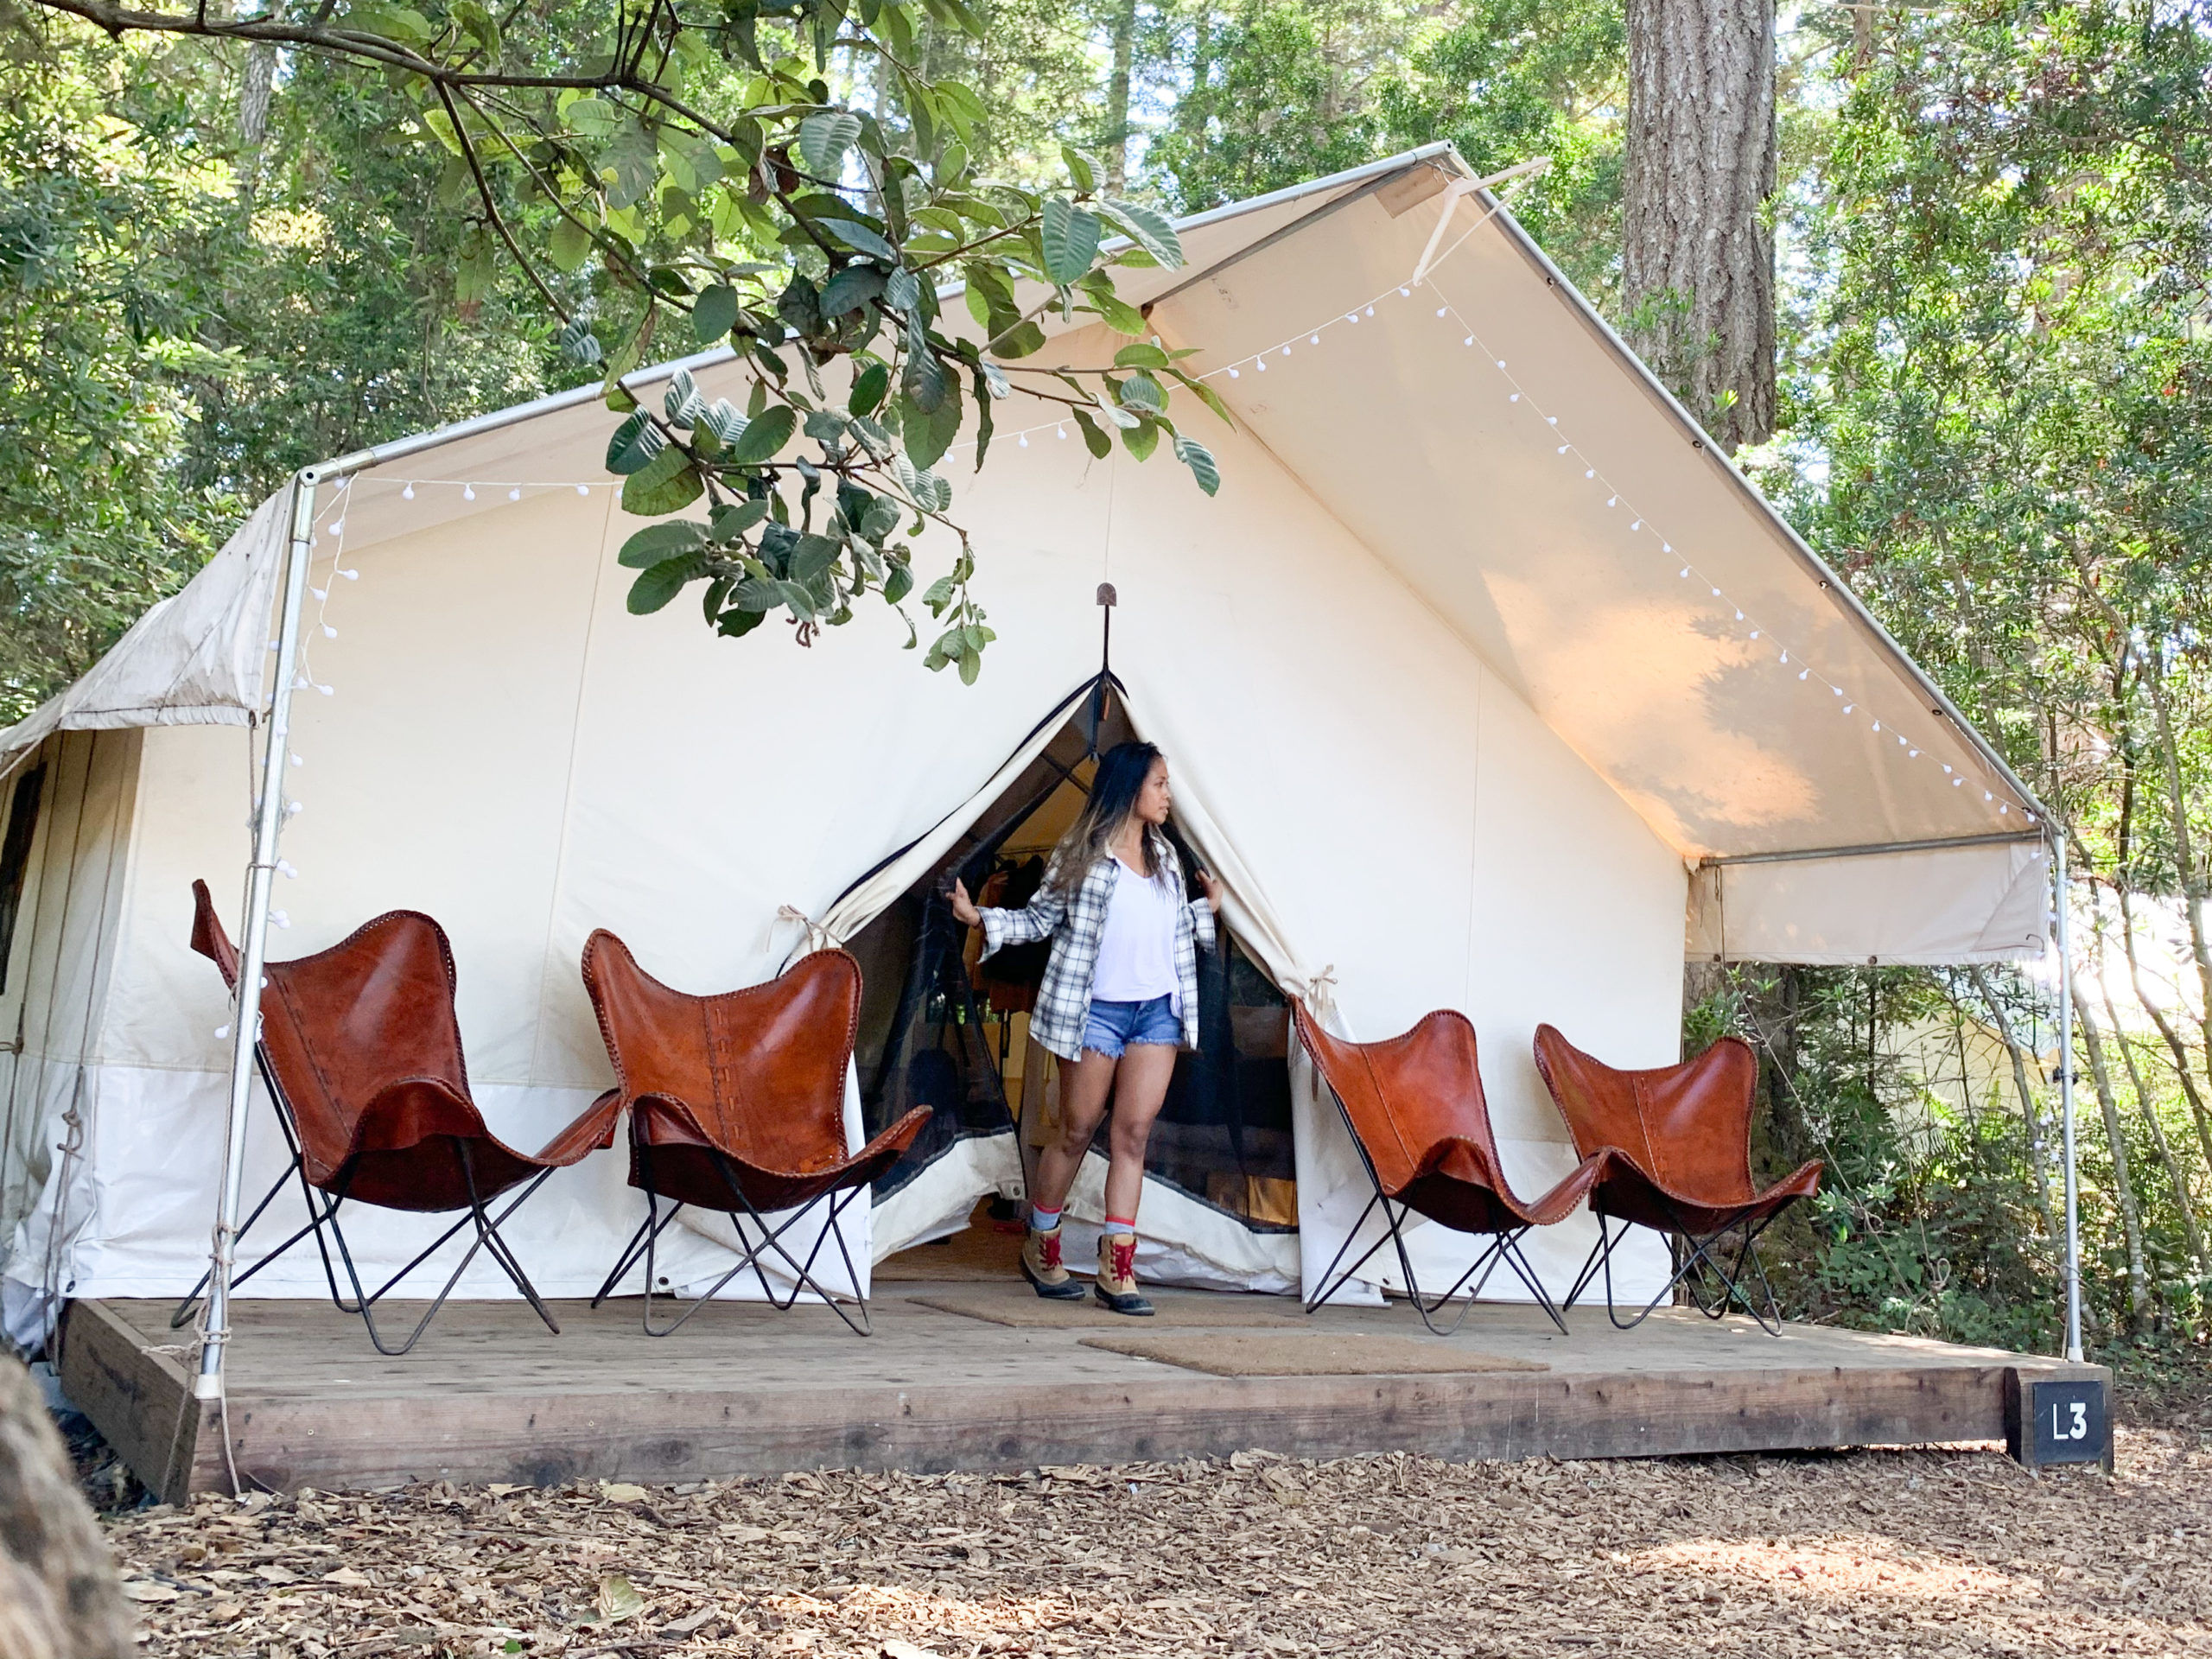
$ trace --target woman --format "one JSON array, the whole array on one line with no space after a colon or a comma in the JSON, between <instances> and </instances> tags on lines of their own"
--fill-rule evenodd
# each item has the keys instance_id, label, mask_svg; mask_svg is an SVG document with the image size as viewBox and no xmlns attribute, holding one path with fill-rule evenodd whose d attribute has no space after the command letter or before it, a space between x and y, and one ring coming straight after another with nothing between
<instances>
[{"instance_id":1,"label":"woman","mask_svg":"<svg viewBox=\"0 0 2212 1659\"><path fill-rule=\"evenodd\" d=\"M1115 1112L1095 1295L1115 1313L1147 1317L1154 1312L1135 1281L1135 1228L1147 1139L1171 1081L1177 1050L1198 1044L1197 950L1214 949L1220 887L1211 873L1198 871L1205 899L1187 903L1180 862L1163 830L1172 806L1166 762L1154 744L1130 741L1101 757L1084 810L1057 846L1040 890L1024 909L978 908L957 879L950 897L955 918L985 931L985 958L1002 947L1050 938L1052 947L1031 1019L1031 1035L1061 1059L1061 1133L1057 1142L1040 1148L1021 1269L1041 1298L1079 1299L1083 1293L1060 1260L1060 1211L1111 1096Z\"/></svg>"}]
</instances>

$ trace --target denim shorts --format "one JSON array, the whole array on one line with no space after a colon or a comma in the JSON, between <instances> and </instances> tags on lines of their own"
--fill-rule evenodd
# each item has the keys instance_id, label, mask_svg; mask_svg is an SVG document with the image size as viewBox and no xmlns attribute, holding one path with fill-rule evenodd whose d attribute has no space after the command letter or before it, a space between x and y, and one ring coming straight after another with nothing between
<instances>
[{"instance_id":1,"label":"denim shorts","mask_svg":"<svg viewBox=\"0 0 2212 1659\"><path fill-rule=\"evenodd\" d=\"M1128 1044L1180 1045L1183 1036L1182 1022L1174 1010L1173 995L1163 995L1141 1001L1094 1000L1090 1004L1082 1046L1118 1059Z\"/></svg>"}]
</instances>

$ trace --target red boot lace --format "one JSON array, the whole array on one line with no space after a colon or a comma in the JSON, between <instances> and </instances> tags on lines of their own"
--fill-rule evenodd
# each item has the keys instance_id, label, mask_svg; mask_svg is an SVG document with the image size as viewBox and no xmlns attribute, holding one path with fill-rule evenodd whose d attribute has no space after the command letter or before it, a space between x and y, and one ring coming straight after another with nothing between
<instances>
[{"instance_id":1,"label":"red boot lace","mask_svg":"<svg viewBox=\"0 0 2212 1659\"><path fill-rule=\"evenodd\" d=\"M1125 1239L1116 1238L1109 1243L1110 1262L1113 1274L1117 1281L1128 1282L1133 1280L1136 1239L1131 1236Z\"/></svg>"},{"instance_id":2,"label":"red boot lace","mask_svg":"<svg viewBox=\"0 0 2212 1659\"><path fill-rule=\"evenodd\" d=\"M1058 1269L1061 1264L1061 1238L1058 1231L1048 1234L1040 1232L1038 1236L1040 1259L1046 1270Z\"/></svg>"}]
</instances>

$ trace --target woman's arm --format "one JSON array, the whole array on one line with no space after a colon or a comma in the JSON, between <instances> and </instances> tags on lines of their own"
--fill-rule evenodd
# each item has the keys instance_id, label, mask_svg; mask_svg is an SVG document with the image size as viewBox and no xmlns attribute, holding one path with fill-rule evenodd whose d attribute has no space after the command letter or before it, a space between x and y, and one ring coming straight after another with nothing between
<instances>
[{"instance_id":1,"label":"woman's arm","mask_svg":"<svg viewBox=\"0 0 2212 1659\"><path fill-rule=\"evenodd\" d=\"M1204 892L1204 899L1191 903L1195 942L1200 950L1211 951L1217 946L1216 918L1222 906L1223 891L1220 881L1209 871L1200 867L1196 872L1196 877Z\"/></svg>"},{"instance_id":2,"label":"woman's arm","mask_svg":"<svg viewBox=\"0 0 2212 1659\"><path fill-rule=\"evenodd\" d=\"M987 958L1003 946L1030 943L1051 938L1065 915L1067 900L1048 874L1046 880L1029 905L1019 910L979 907L973 903L962 882L956 877L950 899L954 918L967 926L982 926L986 938L982 957Z\"/></svg>"}]
</instances>

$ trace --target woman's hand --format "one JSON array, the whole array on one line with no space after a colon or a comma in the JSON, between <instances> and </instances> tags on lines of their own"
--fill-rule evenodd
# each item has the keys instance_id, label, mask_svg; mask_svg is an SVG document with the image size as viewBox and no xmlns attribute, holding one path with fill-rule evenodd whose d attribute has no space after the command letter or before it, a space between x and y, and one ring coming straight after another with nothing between
<instances>
[{"instance_id":1,"label":"woman's hand","mask_svg":"<svg viewBox=\"0 0 2212 1659\"><path fill-rule=\"evenodd\" d=\"M973 927L981 925L981 912L970 898L962 881L956 877L950 896L950 909L955 918L963 925Z\"/></svg>"},{"instance_id":2,"label":"woman's hand","mask_svg":"<svg viewBox=\"0 0 2212 1659\"><path fill-rule=\"evenodd\" d=\"M1206 901L1217 917L1221 913L1223 907L1223 888L1218 880L1209 871L1202 868L1196 870L1196 877L1204 892Z\"/></svg>"}]
</instances>

